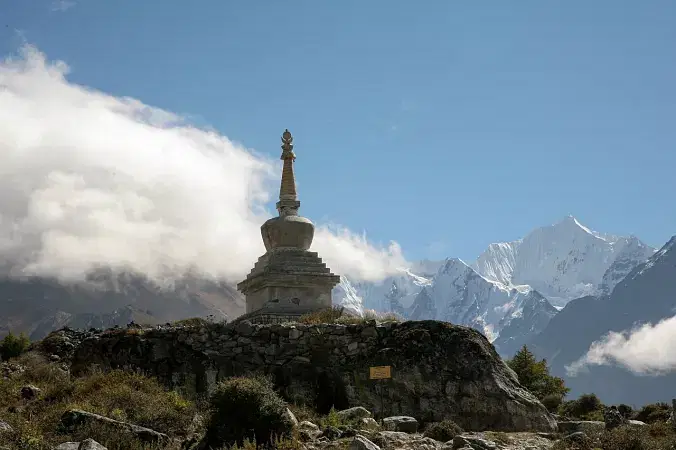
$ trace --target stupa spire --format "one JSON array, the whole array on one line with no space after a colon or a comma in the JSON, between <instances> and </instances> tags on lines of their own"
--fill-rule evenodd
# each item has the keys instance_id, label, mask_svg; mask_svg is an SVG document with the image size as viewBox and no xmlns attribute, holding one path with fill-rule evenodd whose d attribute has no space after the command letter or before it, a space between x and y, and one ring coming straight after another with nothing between
<instances>
[{"instance_id":1,"label":"stupa spire","mask_svg":"<svg viewBox=\"0 0 676 450\"><path fill-rule=\"evenodd\" d=\"M280 216L294 215L298 215L298 210L301 204L297 199L296 187L293 164L296 158L293 148L293 137L287 128L282 136L282 153L280 159L283 159L283 166L279 197L279 201L276 206Z\"/></svg>"}]
</instances>

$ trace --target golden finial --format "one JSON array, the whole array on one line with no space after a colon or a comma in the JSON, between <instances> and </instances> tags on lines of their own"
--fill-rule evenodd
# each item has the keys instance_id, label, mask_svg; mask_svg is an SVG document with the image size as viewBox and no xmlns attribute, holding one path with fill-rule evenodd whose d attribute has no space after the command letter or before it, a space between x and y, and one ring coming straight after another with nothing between
<instances>
[{"instance_id":1,"label":"golden finial","mask_svg":"<svg viewBox=\"0 0 676 450\"><path fill-rule=\"evenodd\" d=\"M295 155L293 151L293 138L291 134L287 128L281 137L282 143L281 147L283 151L281 157L282 160L287 159L291 159L295 160Z\"/></svg>"}]
</instances>

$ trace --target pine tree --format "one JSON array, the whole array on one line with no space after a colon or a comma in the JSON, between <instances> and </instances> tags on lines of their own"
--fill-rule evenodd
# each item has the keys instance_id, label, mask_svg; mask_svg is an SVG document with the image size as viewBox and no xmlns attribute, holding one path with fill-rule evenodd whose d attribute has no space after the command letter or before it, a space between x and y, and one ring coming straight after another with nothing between
<instances>
[{"instance_id":1,"label":"pine tree","mask_svg":"<svg viewBox=\"0 0 676 450\"><path fill-rule=\"evenodd\" d=\"M30 345L30 339L22 332L18 337L11 332L0 342L0 360L7 360L16 357L27 351Z\"/></svg>"},{"instance_id":2,"label":"pine tree","mask_svg":"<svg viewBox=\"0 0 676 450\"><path fill-rule=\"evenodd\" d=\"M516 354L512 359L507 361L508 366L516 373L520 383L540 400L542 400L546 397L555 397L561 399L569 392L569 388L566 387L563 379L550 375L548 366L545 359L538 361L533 353L524 345Z\"/></svg>"}]
</instances>

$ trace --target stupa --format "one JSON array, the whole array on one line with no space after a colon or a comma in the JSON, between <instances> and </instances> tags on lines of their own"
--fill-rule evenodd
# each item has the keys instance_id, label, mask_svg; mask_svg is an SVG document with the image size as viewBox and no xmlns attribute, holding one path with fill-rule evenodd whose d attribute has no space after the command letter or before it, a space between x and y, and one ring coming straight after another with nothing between
<instances>
[{"instance_id":1,"label":"stupa","mask_svg":"<svg viewBox=\"0 0 676 450\"><path fill-rule=\"evenodd\" d=\"M278 323L292 321L307 313L331 307L332 303L332 289L340 282L340 277L332 273L316 252L309 251L314 237L314 226L311 221L298 215L300 204L297 196L294 169L295 154L293 150L293 137L287 128L282 136L282 154L283 166L279 198L276 207L279 215L266 221L261 227L261 232L266 251L258 260L244 281L240 282L236 288L246 296L246 314L241 318L256 323Z\"/></svg>"}]
</instances>

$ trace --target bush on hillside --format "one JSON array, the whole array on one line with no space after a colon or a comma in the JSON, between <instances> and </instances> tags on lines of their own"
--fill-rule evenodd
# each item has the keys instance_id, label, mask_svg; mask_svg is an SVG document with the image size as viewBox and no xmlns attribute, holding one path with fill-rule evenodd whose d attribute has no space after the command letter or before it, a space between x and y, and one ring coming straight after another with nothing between
<instances>
[{"instance_id":1,"label":"bush on hillside","mask_svg":"<svg viewBox=\"0 0 676 450\"><path fill-rule=\"evenodd\" d=\"M212 395L210 401L212 413L208 423L205 437L206 445L212 448L220 448L224 446L243 445L245 440L255 441L260 445L268 445L276 439L282 439L291 435L293 425L286 416L287 405L283 400L274 390L270 380L260 376L230 378L218 384Z\"/></svg>"},{"instance_id":2,"label":"bush on hillside","mask_svg":"<svg viewBox=\"0 0 676 450\"><path fill-rule=\"evenodd\" d=\"M30 346L30 340L23 332L17 336L10 332L0 343L0 360L6 361L11 358L15 358L26 352Z\"/></svg>"},{"instance_id":3,"label":"bush on hillside","mask_svg":"<svg viewBox=\"0 0 676 450\"><path fill-rule=\"evenodd\" d=\"M594 394L583 394L578 399L562 403L559 409L560 414L574 419L583 420L603 420L603 414L604 406L598 397Z\"/></svg>"},{"instance_id":4,"label":"bush on hillside","mask_svg":"<svg viewBox=\"0 0 676 450\"><path fill-rule=\"evenodd\" d=\"M671 415L671 407L666 403L660 402L643 406L636 414L634 418L637 420L642 421L646 423L654 423L660 421L667 421Z\"/></svg>"},{"instance_id":5,"label":"bush on hillside","mask_svg":"<svg viewBox=\"0 0 676 450\"><path fill-rule=\"evenodd\" d=\"M527 389L541 401L546 397L557 397L561 401L570 390L565 386L563 379L550 375L546 360L537 361L534 354L524 345L514 357L506 362L511 369L515 372L521 385ZM550 404L554 401L549 400Z\"/></svg>"},{"instance_id":6,"label":"bush on hillside","mask_svg":"<svg viewBox=\"0 0 676 450\"><path fill-rule=\"evenodd\" d=\"M563 401L562 397L558 395L548 395L541 399L541 403L545 406L550 413L556 412L559 408Z\"/></svg>"},{"instance_id":7,"label":"bush on hillside","mask_svg":"<svg viewBox=\"0 0 676 450\"><path fill-rule=\"evenodd\" d=\"M424 437L428 437L437 441L443 442L447 442L451 440L456 436L462 433L463 429L454 422L450 420L446 420L441 422L431 423L427 426L424 432Z\"/></svg>"},{"instance_id":8,"label":"bush on hillside","mask_svg":"<svg viewBox=\"0 0 676 450\"><path fill-rule=\"evenodd\" d=\"M633 408L630 406L625 404L622 404L618 405L618 410L622 416L626 419L631 419L634 413Z\"/></svg>"},{"instance_id":9,"label":"bush on hillside","mask_svg":"<svg viewBox=\"0 0 676 450\"><path fill-rule=\"evenodd\" d=\"M605 450L664 450L673 448L676 443L676 434L674 434L673 429L667 429L658 425L660 424L655 424L650 426L637 428L626 426L616 428L602 433L599 440L600 447Z\"/></svg>"}]
</instances>

